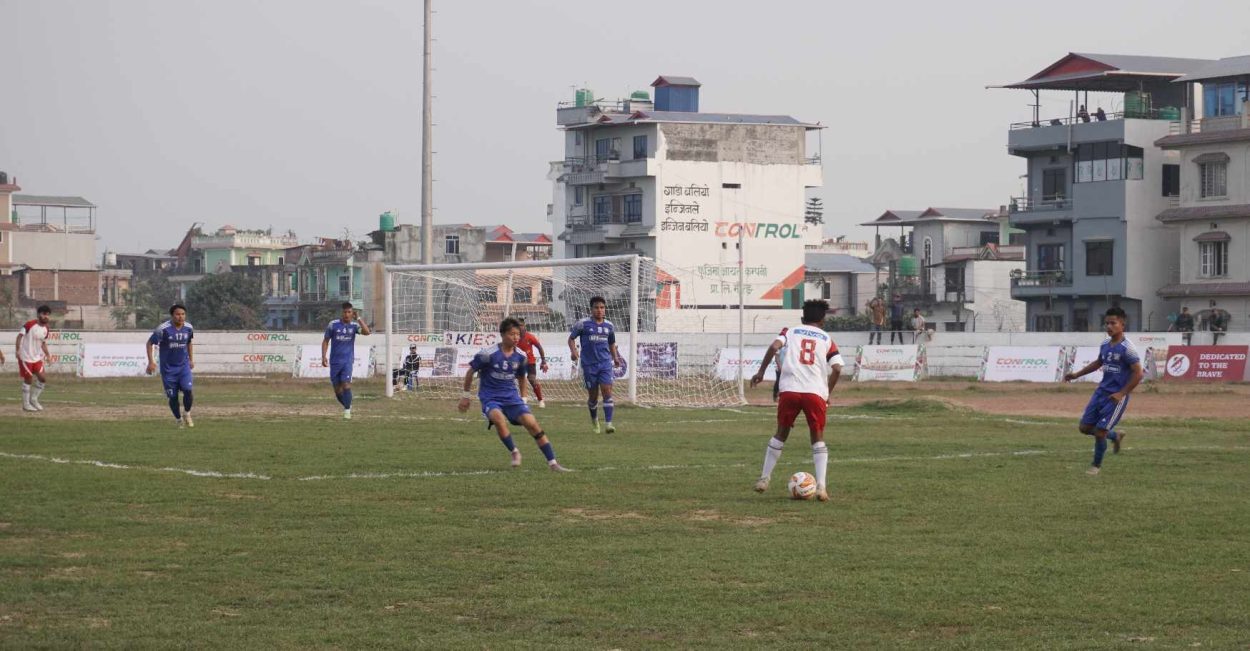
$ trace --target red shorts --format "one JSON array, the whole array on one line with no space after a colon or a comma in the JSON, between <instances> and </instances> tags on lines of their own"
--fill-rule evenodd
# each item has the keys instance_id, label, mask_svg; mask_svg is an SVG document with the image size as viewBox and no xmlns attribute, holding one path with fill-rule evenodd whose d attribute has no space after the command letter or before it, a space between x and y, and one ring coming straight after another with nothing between
<instances>
[{"instance_id":1,"label":"red shorts","mask_svg":"<svg viewBox=\"0 0 1250 651\"><path fill-rule=\"evenodd\" d=\"M31 379L37 374L42 373L44 364L42 360L32 362L28 362L18 359L18 365L19 373L22 379Z\"/></svg>"},{"instance_id":2,"label":"red shorts","mask_svg":"<svg viewBox=\"0 0 1250 651\"><path fill-rule=\"evenodd\" d=\"M814 432L823 432L825 426L827 406L825 398L814 394L793 392L781 392L778 399L777 414L778 426L788 428L792 427L799 413L802 412L805 416L810 429Z\"/></svg>"}]
</instances>

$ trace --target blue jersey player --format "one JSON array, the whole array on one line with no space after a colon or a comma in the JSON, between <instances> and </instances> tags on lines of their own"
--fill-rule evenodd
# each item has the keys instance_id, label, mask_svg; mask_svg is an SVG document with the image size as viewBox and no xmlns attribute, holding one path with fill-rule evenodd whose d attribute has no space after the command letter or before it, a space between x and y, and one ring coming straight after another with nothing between
<instances>
[{"instance_id":1,"label":"blue jersey player","mask_svg":"<svg viewBox=\"0 0 1250 651\"><path fill-rule=\"evenodd\" d=\"M597 416L598 398L602 391L606 433L613 433L617 430L613 424L614 406L612 395L615 368L620 366L621 361L616 344L615 327L606 318L606 303L603 297L595 296L590 299L591 316L576 323L571 330L568 342L571 361L580 361L585 387L588 392L588 406L594 434L600 432Z\"/></svg>"},{"instance_id":2,"label":"blue jersey player","mask_svg":"<svg viewBox=\"0 0 1250 651\"><path fill-rule=\"evenodd\" d=\"M568 472L557 461L552 445L520 394L518 382L527 376L527 356L516 347L521 335L520 323L510 316L500 323L501 342L497 345L484 348L475 355L465 376L463 385L464 393L458 405L458 410L465 413L471 404L473 376L480 375L478 397L482 404L482 412L488 422L488 428L494 427L511 456L511 466L515 468L521 465L521 453L516 447L509 429L509 424L523 426L533 438L546 458L549 468L556 472Z\"/></svg>"},{"instance_id":3,"label":"blue jersey player","mask_svg":"<svg viewBox=\"0 0 1250 651\"><path fill-rule=\"evenodd\" d=\"M149 338L145 347L148 363L146 371L150 375L158 368L153 356L153 347L158 348L160 373L170 409L174 416L178 427L194 427L191 411L193 403L193 384L192 371L194 364L193 327L186 320L186 308L176 303L169 310L171 318L155 329ZM181 411L179 401L179 391L182 395Z\"/></svg>"},{"instance_id":4,"label":"blue jersey player","mask_svg":"<svg viewBox=\"0 0 1250 651\"><path fill-rule=\"evenodd\" d=\"M351 419L352 392L351 386L356 334L369 335L371 331L355 310L351 302L343 302L341 317L329 323L325 331L321 349L322 365L330 367L330 379L337 399L344 408L343 417L346 421Z\"/></svg>"},{"instance_id":5,"label":"blue jersey player","mask_svg":"<svg viewBox=\"0 0 1250 651\"><path fill-rule=\"evenodd\" d=\"M1071 381L1101 368L1103 373L1102 380L1094 392L1080 421L1079 429L1081 433L1095 437L1093 462L1087 474L1095 476L1099 473L1109 438L1112 442L1114 454L1119 452L1125 436L1123 432L1117 433L1114 428L1123 416L1129 401L1129 395L1142 379L1144 374L1140 358L1135 346L1124 335L1126 313L1120 307L1112 307L1105 312L1105 327L1108 338L1101 344L1098 358L1082 369L1065 375L1065 381Z\"/></svg>"}]
</instances>

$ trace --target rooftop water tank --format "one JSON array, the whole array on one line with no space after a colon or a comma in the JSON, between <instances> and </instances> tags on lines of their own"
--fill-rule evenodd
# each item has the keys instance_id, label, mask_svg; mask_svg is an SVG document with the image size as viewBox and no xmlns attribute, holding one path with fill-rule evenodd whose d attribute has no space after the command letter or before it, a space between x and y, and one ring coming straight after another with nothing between
<instances>
[{"instance_id":1,"label":"rooftop water tank","mask_svg":"<svg viewBox=\"0 0 1250 651\"><path fill-rule=\"evenodd\" d=\"M390 232L395 230L395 216L389 211L382 213L379 217L379 230L386 232Z\"/></svg>"},{"instance_id":2,"label":"rooftop water tank","mask_svg":"<svg viewBox=\"0 0 1250 651\"><path fill-rule=\"evenodd\" d=\"M898 275L912 277L918 275L918 269L917 260L914 255L904 255L899 260L897 266Z\"/></svg>"},{"instance_id":3,"label":"rooftop water tank","mask_svg":"<svg viewBox=\"0 0 1250 651\"><path fill-rule=\"evenodd\" d=\"M575 106L580 107L584 107L592 105L594 102L593 90L586 88L582 88L575 91Z\"/></svg>"}]
</instances>

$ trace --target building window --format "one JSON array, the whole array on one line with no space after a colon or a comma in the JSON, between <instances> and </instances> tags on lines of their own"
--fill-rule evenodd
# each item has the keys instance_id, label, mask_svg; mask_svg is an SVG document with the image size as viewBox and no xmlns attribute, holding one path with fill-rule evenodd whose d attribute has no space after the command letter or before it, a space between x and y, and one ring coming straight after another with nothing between
<instances>
[{"instance_id":1,"label":"building window","mask_svg":"<svg viewBox=\"0 0 1250 651\"><path fill-rule=\"evenodd\" d=\"M283 265L284 263L284 257L280 255L277 259L277 265Z\"/></svg>"},{"instance_id":2,"label":"building window","mask_svg":"<svg viewBox=\"0 0 1250 651\"><path fill-rule=\"evenodd\" d=\"M1112 269L1113 263L1113 241L1092 241L1086 243L1086 276L1108 276L1113 275Z\"/></svg>"},{"instance_id":3,"label":"building window","mask_svg":"<svg viewBox=\"0 0 1250 651\"><path fill-rule=\"evenodd\" d=\"M1162 196L1167 197L1177 197L1180 193L1180 165L1174 164L1162 164Z\"/></svg>"},{"instance_id":4,"label":"building window","mask_svg":"<svg viewBox=\"0 0 1250 651\"><path fill-rule=\"evenodd\" d=\"M247 266L258 266L261 264L261 260L260 256L249 255L247 258Z\"/></svg>"},{"instance_id":5,"label":"building window","mask_svg":"<svg viewBox=\"0 0 1250 651\"><path fill-rule=\"evenodd\" d=\"M1200 275L1205 278L1211 278L1224 277L1228 275L1228 241L1200 242Z\"/></svg>"},{"instance_id":6,"label":"building window","mask_svg":"<svg viewBox=\"0 0 1250 651\"><path fill-rule=\"evenodd\" d=\"M1204 198L1213 197L1224 197L1227 193L1226 185L1227 171L1227 164L1222 162L1200 164L1200 196Z\"/></svg>"},{"instance_id":7,"label":"building window","mask_svg":"<svg viewBox=\"0 0 1250 651\"><path fill-rule=\"evenodd\" d=\"M982 231L979 239L981 247L990 244L999 244L999 233L996 231Z\"/></svg>"},{"instance_id":8,"label":"building window","mask_svg":"<svg viewBox=\"0 0 1250 651\"><path fill-rule=\"evenodd\" d=\"M613 197L610 195L598 195L594 197L593 204L594 220L595 224L605 224L612 221L612 201Z\"/></svg>"},{"instance_id":9,"label":"building window","mask_svg":"<svg viewBox=\"0 0 1250 651\"><path fill-rule=\"evenodd\" d=\"M1239 115L1242 111L1242 103L1248 98L1246 81L1239 82L1215 83L1203 83L1203 107L1204 117L1215 117Z\"/></svg>"},{"instance_id":10,"label":"building window","mask_svg":"<svg viewBox=\"0 0 1250 651\"><path fill-rule=\"evenodd\" d=\"M445 237L445 253L449 255L459 255L460 251L460 241L458 235L449 235Z\"/></svg>"},{"instance_id":11,"label":"building window","mask_svg":"<svg viewBox=\"0 0 1250 651\"><path fill-rule=\"evenodd\" d=\"M619 160L620 138L605 138L603 139L597 139L595 143L595 154L597 159L602 160Z\"/></svg>"},{"instance_id":12,"label":"building window","mask_svg":"<svg viewBox=\"0 0 1250 651\"><path fill-rule=\"evenodd\" d=\"M643 159L647 158L647 135L639 135L633 137L633 159Z\"/></svg>"},{"instance_id":13,"label":"building window","mask_svg":"<svg viewBox=\"0 0 1250 651\"><path fill-rule=\"evenodd\" d=\"M1075 160L1075 183L1081 183L1124 180L1141 180L1144 176L1144 150L1139 147L1112 142L1088 143L1078 145Z\"/></svg>"},{"instance_id":14,"label":"building window","mask_svg":"<svg viewBox=\"0 0 1250 651\"><path fill-rule=\"evenodd\" d=\"M1073 309L1073 330L1079 332L1084 332L1089 331L1089 310L1086 308Z\"/></svg>"},{"instance_id":15,"label":"building window","mask_svg":"<svg viewBox=\"0 0 1250 651\"><path fill-rule=\"evenodd\" d=\"M494 304L498 303L498 291L496 287L485 287L479 289L479 298L480 302L485 303Z\"/></svg>"},{"instance_id":16,"label":"building window","mask_svg":"<svg viewBox=\"0 0 1250 651\"><path fill-rule=\"evenodd\" d=\"M1063 324L1063 315L1035 315L1035 326L1034 330L1038 332L1060 332L1064 331Z\"/></svg>"},{"instance_id":17,"label":"building window","mask_svg":"<svg viewBox=\"0 0 1250 651\"><path fill-rule=\"evenodd\" d=\"M550 280L542 280L540 292L541 300L542 304L549 304L553 299L553 282Z\"/></svg>"},{"instance_id":18,"label":"building window","mask_svg":"<svg viewBox=\"0 0 1250 651\"><path fill-rule=\"evenodd\" d=\"M932 259L932 239L929 237L925 237L923 243L923 260L927 265Z\"/></svg>"},{"instance_id":19,"label":"building window","mask_svg":"<svg viewBox=\"0 0 1250 651\"><path fill-rule=\"evenodd\" d=\"M525 287L513 287L513 303L530 304L533 302L532 297L532 288L527 286Z\"/></svg>"},{"instance_id":20,"label":"building window","mask_svg":"<svg viewBox=\"0 0 1250 651\"><path fill-rule=\"evenodd\" d=\"M576 186L574 190L574 206L582 206L585 201L585 188L581 186Z\"/></svg>"},{"instance_id":21,"label":"building window","mask_svg":"<svg viewBox=\"0 0 1250 651\"><path fill-rule=\"evenodd\" d=\"M1038 246L1038 260L1037 271L1061 271L1065 269L1064 250L1064 244L1043 244Z\"/></svg>"},{"instance_id":22,"label":"building window","mask_svg":"<svg viewBox=\"0 0 1250 651\"><path fill-rule=\"evenodd\" d=\"M341 275L339 278L339 293L344 296L350 295L351 289L350 284L351 284L349 275Z\"/></svg>"},{"instance_id":23,"label":"building window","mask_svg":"<svg viewBox=\"0 0 1250 651\"><path fill-rule=\"evenodd\" d=\"M642 193L636 193L630 194L624 196L624 215L626 223L640 223L642 220Z\"/></svg>"},{"instance_id":24,"label":"building window","mask_svg":"<svg viewBox=\"0 0 1250 651\"><path fill-rule=\"evenodd\" d=\"M1055 168L1053 169L1045 169L1042 173L1042 203L1048 203L1062 201L1066 195L1066 169L1062 168Z\"/></svg>"},{"instance_id":25,"label":"building window","mask_svg":"<svg viewBox=\"0 0 1250 651\"><path fill-rule=\"evenodd\" d=\"M962 265L958 267L947 267L945 271L945 291L948 293L962 294L965 290L965 269Z\"/></svg>"},{"instance_id":26,"label":"building window","mask_svg":"<svg viewBox=\"0 0 1250 651\"><path fill-rule=\"evenodd\" d=\"M574 131L574 146L579 147L583 145L582 132L580 131Z\"/></svg>"}]
</instances>

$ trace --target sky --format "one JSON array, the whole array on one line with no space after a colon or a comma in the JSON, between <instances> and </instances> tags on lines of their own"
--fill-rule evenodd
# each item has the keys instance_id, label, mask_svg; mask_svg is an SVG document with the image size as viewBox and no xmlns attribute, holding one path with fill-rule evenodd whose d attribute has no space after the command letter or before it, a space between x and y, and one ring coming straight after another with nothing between
<instances>
[{"instance_id":1,"label":"sky","mask_svg":"<svg viewBox=\"0 0 1250 651\"><path fill-rule=\"evenodd\" d=\"M694 76L702 82L702 111L783 114L822 124L824 186L811 194L823 198L827 234L868 240L872 230L856 226L890 209L921 209L929 206L995 208L1021 192L1024 163L1005 154L1008 124L1030 119L1028 92L984 88L1027 78L1071 51L1209 58L1250 54L1250 3L1143 0L1051 4L987 1L843 3L789 0L633 0L627 3L570 3L565 0L434 0L434 221L509 225L518 230L550 231L545 206L553 199L547 164L563 155L554 109L584 85L603 98L624 97L663 74ZM295 231L305 242L316 236L363 238L389 209L404 223L420 223L422 0L357 0L333 3L285 0L0 0L0 169L17 178L25 193L80 195L98 205L100 249L128 252L175 247L191 223ZM1043 94L1043 118L1068 115L1068 93Z\"/></svg>"}]
</instances>

